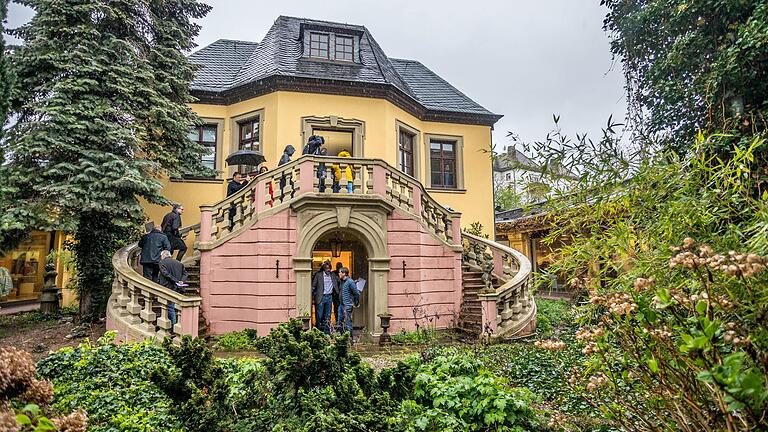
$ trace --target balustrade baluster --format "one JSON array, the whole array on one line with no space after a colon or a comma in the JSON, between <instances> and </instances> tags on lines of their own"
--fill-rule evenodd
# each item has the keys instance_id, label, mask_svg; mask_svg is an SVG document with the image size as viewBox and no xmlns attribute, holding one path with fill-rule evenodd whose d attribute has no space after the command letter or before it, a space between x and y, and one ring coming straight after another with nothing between
<instances>
[{"instance_id":1,"label":"balustrade baluster","mask_svg":"<svg viewBox=\"0 0 768 432\"><path fill-rule=\"evenodd\" d=\"M144 307L140 314L141 320L143 321L142 326L147 332L154 334L156 331L156 326L155 321L157 317L153 310L153 304L154 304L152 295L149 291L141 290L141 294L143 298L144 302Z\"/></svg>"},{"instance_id":2,"label":"balustrade baluster","mask_svg":"<svg viewBox=\"0 0 768 432\"><path fill-rule=\"evenodd\" d=\"M360 194L365 193L362 187L363 183L363 179L364 167L361 165L356 165L354 168L354 174L355 172L353 183L353 188L354 192Z\"/></svg>"},{"instance_id":3,"label":"balustrade baluster","mask_svg":"<svg viewBox=\"0 0 768 432\"><path fill-rule=\"evenodd\" d=\"M366 185L365 194L372 194L373 192L373 165L367 165L366 168L367 176L365 184Z\"/></svg>"},{"instance_id":4,"label":"balustrade baluster","mask_svg":"<svg viewBox=\"0 0 768 432\"><path fill-rule=\"evenodd\" d=\"M134 286L129 282L129 289L131 298L129 303L125 306L130 316L127 320L130 324L135 325L139 324L141 321L140 314L141 310L141 306L139 302L139 298L140 292L139 288Z\"/></svg>"},{"instance_id":5,"label":"balustrade baluster","mask_svg":"<svg viewBox=\"0 0 768 432\"><path fill-rule=\"evenodd\" d=\"M156 301L159 303L161 311L160 316L157 320L157 328L158 326L157 334L159 338L164 338L170 336L169 331L173 325L168 317L168 300L165 299L158 296Z\"/></svg>"}]
</instances>

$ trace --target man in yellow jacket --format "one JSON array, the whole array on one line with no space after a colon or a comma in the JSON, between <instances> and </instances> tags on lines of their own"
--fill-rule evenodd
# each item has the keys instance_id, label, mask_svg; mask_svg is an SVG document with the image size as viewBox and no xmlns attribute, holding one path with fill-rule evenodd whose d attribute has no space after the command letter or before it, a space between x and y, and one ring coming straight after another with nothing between
<instances>
[{"instance_id":1,"label":"man in yellow jacket","mask_svg":"<svg viewBox=\"0 0 768 432\"><path fill-rule=\"evenodd\" d=\"M333 164L334 176L334 182L332 188L334 193L338 193L340 190L340 182L342 178L342 172L341 168L339 164ZM347 165L344 169L344 175L347 181L347 193L352 195L353 191L353 179L351 166ZM338 153L338 157L348 158L352 156L347 150L343 150Z\"/></svg>"}]
</instances>

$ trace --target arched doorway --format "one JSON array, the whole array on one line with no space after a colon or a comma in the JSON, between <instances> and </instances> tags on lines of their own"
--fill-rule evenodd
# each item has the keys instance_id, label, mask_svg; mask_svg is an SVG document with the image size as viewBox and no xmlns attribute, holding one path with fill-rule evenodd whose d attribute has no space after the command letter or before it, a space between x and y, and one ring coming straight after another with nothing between
<instances>
[{"instance_id":1,"label":"arched doorway","mask_svg":"<svg viewBox=\"0 0 768 432\"><path fill-rule=\"evenodd\" d=\"M358 245L357 266L353 271L353 277L357 277L356 272L367 274L365 305L358 308L358 322L365 322L366 332L378 336L381 332L380 323L376 316L387 312L388 302L388 284L389 262L387 243L387 216L392 210L392 205L378 200L361 200L353 203L334 197L315 197L310 195L298 198L291 206L297 215L297 228L296 251L293 262L296 279L296 310L299 315L310 314L312 310L311 287L311 280L313 273L313 257L315 250L322 251L326 240L330 248L330 239L342 232L351 245Z\"/></svg>"},{"instance_id":2,"label":"arched doorway","mask_svg":"<svg viewBox=\"0 0 768 432\"><path fill-rule=\"evenodd\" d=\"M312 273L313 277L321 268L323 262L330 261L332 270L336 270L339 265L350 269L350 275L356 282L361 291L359 307L355 308L353 314L353 324L356 334L365 333L370 329L367 312L369 308L368 293L369 268L367 248L356 232L347 230L337 229L327 232L315 242L312 252ZM333 320L336 324L338 319L336 310L333 310ZM313 310L313 324L318 325L315 321L315 315Z\"/></svg>"}]
</instances>

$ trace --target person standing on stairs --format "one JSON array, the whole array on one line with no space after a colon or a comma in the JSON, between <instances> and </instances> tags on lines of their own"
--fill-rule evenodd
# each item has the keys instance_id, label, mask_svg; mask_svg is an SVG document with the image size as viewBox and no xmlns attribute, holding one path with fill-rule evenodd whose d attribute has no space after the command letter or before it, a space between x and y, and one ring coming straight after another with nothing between
<instances>
[{"instance_id":1,"label":"person standing on stairs","mask_svg":"<svg viewBox=\"0 0 768 432\"><path fill-rule=\"evenodd\" d=\"M338 296L339 288L339 280L331 270L331 265L329 261L325 261L322 266L321 270L316 273L312 281L312 296L316 311L316 324L325 334L331 334L331 327L330 320L334 294Z\"/></svg>"},{"instance_id":2,"label":"person standing on stairs","mask_svg":"<svg viewBox=\"0 0 768 432\"><path fill-rule=\"evenodd\" d=\"M159 263L161 259L161 251L171 251L171 245L166 235L158 227L153 224L152 228L149 232L142 236L138 243L139 248L141 248L140 261L143 271L143 276L148 279L157 283L159 271Z\"/></svg>"},{"instance_id":3,"label":"person standing on stairs","mask_svg":"<svg viewBox=\"0 0 768 432\"><path fill-rule=\"evenodd\" d=\"M183 264L179 261L172 258L170 252L164 250L160 253L162 258L159 263L159 278L158 282L165 287L180 293L184 294L184 288L189 285L186 282L188 278L188 274ZM172 324L176 324L176 315L174 303L168 302L168 317Z\"/></svg>"},{"instance_id":4,"label":"person standing on stairs","mask_svg":"<svg viewBox=\"0 0 768 432\"><path fill-rule=\"evenodd\" d=\"M227 197L228 197L238 192L247 186L250 180L250 176L246 176L244 180L240 172L235 172L232 179L228 185L227 190ZM229 212L230 230L234 223L234 219L236 214L236 205L233 203L230 207Z\"/></svg>"},{"instance_id":5,"label":"person standing on stairs","mask_svg":"<svg viewBox=\"0 0 768 432\"><path fill-rule=\"evenodd\" d=\"M187 250L187 246L183 240L179 231L182 225L181 215L183 214L184 209L183 205L175 204L172 209L172 211L165 215L161 224L162 232L167 236L171 246L170 254L173 254L174 250L179 250L176 259L180 261L182 260Z\"/></svg>"}]
</instances>

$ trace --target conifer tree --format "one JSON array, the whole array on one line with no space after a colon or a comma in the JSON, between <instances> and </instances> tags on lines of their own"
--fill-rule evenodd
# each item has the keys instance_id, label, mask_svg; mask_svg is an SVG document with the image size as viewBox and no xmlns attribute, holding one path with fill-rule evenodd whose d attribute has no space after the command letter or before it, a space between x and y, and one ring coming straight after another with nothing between
<instances>
[{"instance_id":1,"label":"conifer tree","mask_svg":"<svg viewBox=\"0 0 768 432\"><path fill-rule=\"evenodd\" d=\"M24 41L11 57L18 88L11 103L18 122L9 130L4 144L9 161L0 174L7 182L0 186L0 242L0 249L10 247L18 237L14 233L37 229L49 230L62 229L74 232L81 319L94 319L103 315L110 291L112 254L130 239L145 218L139 199L154 203L165 203L159 179L165 175L204 171L199 160L205 149L186 139L188 128L200 121L187 105L192 99L189 91L194 69L182 52L194 47L193 38L199 33L199 26L192 21L206 15L211 8L194 0L20 0L36 12L30 23L12 32Z\"/></svg>"},{"instance_id":2,"label":"conifer tree","mask_svg":"<svg viewBox=\"0 0 768 432\"><path fill-rule=\"evenodd\" d=\"M4 31L4 25L7 13L7 0L0 0L0 139L2 139L3 132L3 128L6 122L9 104L11 84L11 76L8 69L8 62L6 58L5 47L5 43L2 35ZM3 159L3 154L0 152L0 163Z\"/></svg>"}]
</instances>

